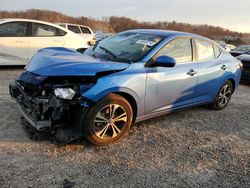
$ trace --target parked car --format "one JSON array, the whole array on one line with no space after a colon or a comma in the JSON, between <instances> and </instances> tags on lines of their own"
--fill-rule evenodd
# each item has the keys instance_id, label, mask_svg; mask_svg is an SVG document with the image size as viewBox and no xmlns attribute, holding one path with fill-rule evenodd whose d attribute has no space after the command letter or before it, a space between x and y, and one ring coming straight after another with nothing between
<instances>
[{"instance_id":1,"label":"parked car","mask_svg":"<svg viewBox=\"0 0 250 188\"><path fill-rule=\"evenodd\" d=\"M91 28L87 26L74 24L68 23L56 23L60 26L68 29L69 30L70 30L75 33L80 34L78 35L82 36L88 41L89 45L94 45L96 42L96 37L94 33Z\"/></svg>"},{"instance_id":2,"label":"parked car","mask_svg":"<svg viewBox=\"0 0 250 188\"><path fill-rule=\"evenodd\" d=\"M250 51L250 45L242 45L237 47L233 50L229 52L235 57L239 56L240 55L244 54Z\"/></svg>"},{"instance_id":3,"label":"parked car","mask_svg":"<svg viewBox=\"0 0 250 188\"><path fill-rule=\"evenodd\" d=\"M247 53L239 56L236 58L241 61L243 64L243 69L241 79L244 82L250 82L250 52Z\"/></svg>"},{"instance_id":4,"label":"parked car","mask_svg":"<svg viewBox=\"0 0 250 188\"><path fill-rule=\"evenodd\" d=\"M228 44L224 41L217 40L216 42L223 48L227 51L229 52L235 49L236 47L236 46L229 44Z\"/></svg>"},{"instance_id":5,"label":"parked car","mask_svg":"<svg viewBox=\"0 0 250 188\"><path fill-rule=\"evenodd\" d=\"M0 65L25 65L32 56L38 49L46 47L64 47L76 49L83 49L89 47L86 40L80 37L76 34L66 29L51 23L41 21L24 19L1 19L0 22Z\"/></svg>"},{"instance_id":6,"label":"parked car","mask_svg":"<svg viewBox=\"0 0 250 188\"><path fill-rule=\"evenodd\" d=\"M98 31L96 32L95 33L96 37L96 41L98 42L113 35L113 33L109 33Z\"/></svg>"},{"instance_id":7,"label":"parked car","mask_svg":"<svg viewBox=\"0 0 250 188\"><path fill-rule=\"evenodd\" d=\"M237 47L231 44L227 44L225 47L225 50L229 52L235 49Z\"/></svg>"},{"instance_id":8,"label":"parked car","mask_svg":"<svg viewBox=\"0 0 250 188\"><path fill-rule=\"evenodd\" d=\"M220 40L216 40L216 41L221 47L225 49L225 48L227 44L225 41Z\"/></svg>"},{"instance_id":9,"label":"parked car","mask_svg":"<svg viewBox=\"0 0 250 188\"><path fill-rule=\"evenodd\" d=\"M221 110L227 106L234 91L239 85L242 65L240 61L233 57L214 42L204 37L198 35L180 32L159 30L130 30L115 35L101 41L96 45L86 50L83 55L73 50L62 48L48 48L40 50L30 61L25 70L10 86L10 95L16 99L21 115L36 129L40 131L52 131L55 139L70 141L84 135L91 142L97 145L107 145L121 140L127 133L132 123L138 122L185 108L199 105L208 104L214 109Z\"/></svg>"}]
</instances>

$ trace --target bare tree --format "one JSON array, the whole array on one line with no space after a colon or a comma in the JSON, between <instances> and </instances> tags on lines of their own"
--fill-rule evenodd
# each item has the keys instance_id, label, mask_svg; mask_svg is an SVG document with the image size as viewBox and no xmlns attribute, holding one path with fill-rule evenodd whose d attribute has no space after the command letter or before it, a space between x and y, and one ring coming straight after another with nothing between
<instances>
[{"instance_id":1,"label":"bare tree","mask_svg":"<svg viewBox=\"0 0 250 188\"><path fill-rule=\"evenodd\" d=\"M200 34L209 37L213 39L222 39L226 36L231 36L231 38L239 39L235 43L244 43L239 37L250 38L250 34L244 34L230 31L226 29L205 24L203 25L194 25L186 23L179 23L175 21L169 22L139 22L135 20L129 18L123 17L117 17L113 16L109 17L102 17L102 19L96 19L88 17L83 16L77 17L68 16L58 12L46 10L32 9L24 11L0 11L0 18L25 18L30 19L41 20L51 22L64 22L75 23L89 26L95 30L101 30L105 32L118 32L130 29L145 28L174 30L190 32ZM229 41L233 43L235 41Z\"/></svg>"}]
</instances>

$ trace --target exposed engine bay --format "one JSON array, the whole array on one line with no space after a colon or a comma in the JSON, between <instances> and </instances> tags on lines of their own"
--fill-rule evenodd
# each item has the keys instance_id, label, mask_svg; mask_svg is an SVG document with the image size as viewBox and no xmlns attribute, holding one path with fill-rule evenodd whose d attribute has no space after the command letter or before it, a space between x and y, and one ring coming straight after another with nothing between
<instances>
[{"instance_id":1,"label":"exposed engine bay","mask_svg":"<svg viewBox=\"0 0 250 188\"><path fill-rule=\"evenodd\" d=\"M10 95L16 99L19 110L26 121L36 130L29 128L33 133L39 137L39 133L44 134L44 131L60 143L68 143L82 136L82 132L81 129L83 125L82 113L86 111L91 103L91 101L81 96L81 94L91 88L97 82L97 77L42 77L26 71L15 81L10 84Z\"/></svg>"}]
</instances>

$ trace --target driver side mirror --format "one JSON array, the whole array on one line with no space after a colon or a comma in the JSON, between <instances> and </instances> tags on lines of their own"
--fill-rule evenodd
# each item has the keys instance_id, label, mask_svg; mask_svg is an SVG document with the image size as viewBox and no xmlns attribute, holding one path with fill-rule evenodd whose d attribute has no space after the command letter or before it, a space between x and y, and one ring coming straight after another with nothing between
<instances>
[{"instance_id":1,"label":"driver side mirror","mask_svg":"<svg viewBox=\"0 0 250 188\"><path fill-rule=\"evenodd\" d=\"M169 56L162 55L162 56L157 57L155 61L155 66L168 67L174 67L176 64L176 60L173 58Z\"/></svg>"}]
</instances>

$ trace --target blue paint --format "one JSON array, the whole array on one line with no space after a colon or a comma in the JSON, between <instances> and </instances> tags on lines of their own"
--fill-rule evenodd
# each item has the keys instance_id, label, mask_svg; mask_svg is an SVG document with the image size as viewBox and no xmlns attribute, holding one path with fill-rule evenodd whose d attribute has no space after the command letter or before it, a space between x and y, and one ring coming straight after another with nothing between
<instances>
[{"instance_id":1,"label":"blue paint","mask_svg":"<svg viewBox=\"0 0 250 188\"><path fill-rule=\"evenodd\" d=\"M111 93L124 93L130 96L136 101L137 111L137 121L139 121L166 113L174 110L213 102L221 86L229 79L233 81L236 90L239 84L241 74L241 70L239 66L239 61L234 58L224 50L222 48L220 58L209 61L197 62L194 60L190 62L177 64L173 67L154 66L150 67L146 66L147 62L165 45L172 40L181 37L197 38L209 41L217 45L213 41L201 36L188 33L157 30L133 30L128 32L151 33L163 36L165 38L147 54L141 61L128 63L103 60L103 59L81 54L73 50L61 48L48 48L40 50L32 59L25 70L41 77L60 76L94 76L99 73L110 71L114 71L114 73L100 77L95 84L91 85L81 84L80 91L82 96L94 102L96 102ZM198 73L193 76L186 74L190 70L194 70ZM221 65L226 65L228 69L222 70ZM82 102L82 106L86 107L89 105Z\"/></svg>"},{"instance_id":2,"label":"blue paint","mask_svg":"<svg viewBox=\"0 0 250 188\"><path fill-rule=\"evenodd\" d=\"M109 61L105 61L78 53L77 51L72 50L68 50L64 48L59 48L45 48L39 51L33 57L29 63L26 67L26 70L35 74L46 76L95 76L99 72L103 72L112 70L112 71L125 69L130 65L127 63L122 63Z\"/></svg>"}]
</instances>

